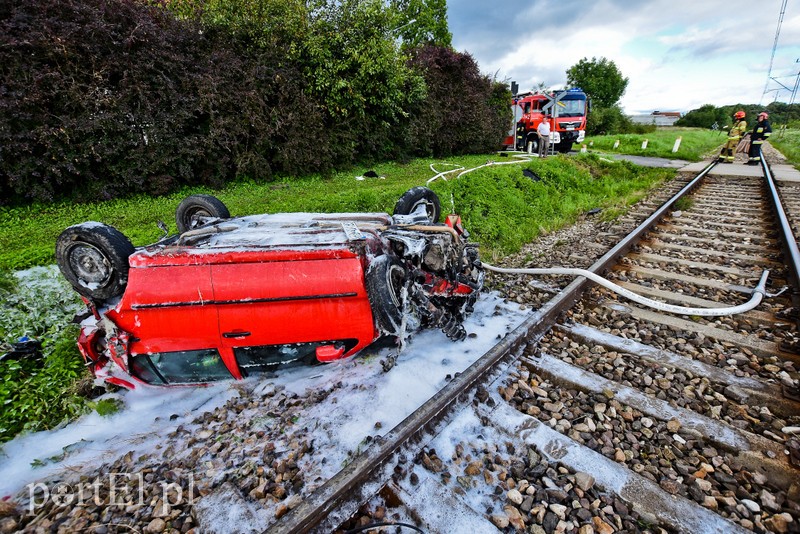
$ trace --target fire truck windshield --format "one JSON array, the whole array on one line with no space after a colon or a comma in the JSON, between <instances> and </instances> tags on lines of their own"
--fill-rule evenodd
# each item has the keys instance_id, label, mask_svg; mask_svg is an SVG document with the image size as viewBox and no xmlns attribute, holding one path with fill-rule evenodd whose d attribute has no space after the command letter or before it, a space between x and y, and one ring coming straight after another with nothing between
<instances>
[{"instance_id":1,"label":"fire truck windshield","mask_svg":"<svg viewBox=\"0 0 800 534\"><path fill-rule=\"evenodd\" d=\"M582 117L585 115L586 101L582 100L563 99L559 102L558 117Z\"/></svg>"}]
</instances>

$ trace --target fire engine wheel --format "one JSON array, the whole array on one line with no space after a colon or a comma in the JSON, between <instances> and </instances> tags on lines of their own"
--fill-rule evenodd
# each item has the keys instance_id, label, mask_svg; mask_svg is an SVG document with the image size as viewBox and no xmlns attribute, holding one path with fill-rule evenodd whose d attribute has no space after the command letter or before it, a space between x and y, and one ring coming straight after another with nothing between
<instances>
[{"instance_id":1,"label":"fire engine wheel","mask_svg":"<svg viewBox=\"0 0 800 534\"><path fill-rule=\"evenodd\" d=\"M79 294L92 300L104 300L121 295L127 283L129 267L128 258L135 250L132 244L121 232L110 226L98 223L84 223L65 229L58 238L56 244L56 259L62 274Z\"/></svg>"},{"instance_id":2,"label":"fire engine wheel","mask_svg":"<svg viewBox=\"0 0 800 534\"><path fill-rule=\"evenodd\" d=\"M178 230L181 233L197 228L206 224L209 220L214 218L225 219L230 217L230 213L224 203L214 196L199 194L186 197L179 205L176 211L176 219Z\"/></svg>"},{"instance_id":3,"label":"fire engine wheel","mask_svg":"<svg viewBox=\"0 0 800 534\"><path fill-rule=\"evenodd\" d=\"M393 215L408 215L413 213L422 206L426 210L427 216L431 223L437 223L440 217L441 209L439 198L430 188L419 186L408 190L402 195L396 204Z\"/></svg>"},{"instance_id":4,"label":"fire engine wheel","mask_svg":"<svg viewBox=\"0 0 800 534\"><path fill-rule=\"evenodd\" d=\"M365 283L368 296L377 328L383 333L393 336L401 335L403 316L403 304L404 298L403 293L407 275L407 270L400 260L390 255L383 255L375 259L368 267L365 278Z\"/></svg>"}]
</instances>

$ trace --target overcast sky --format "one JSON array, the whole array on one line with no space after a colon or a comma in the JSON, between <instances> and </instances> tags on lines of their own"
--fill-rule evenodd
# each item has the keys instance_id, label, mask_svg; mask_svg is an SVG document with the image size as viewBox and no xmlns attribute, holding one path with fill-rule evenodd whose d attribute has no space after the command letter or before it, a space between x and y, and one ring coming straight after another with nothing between
<instances>
[{"instance_id":1,"label":"overcast sky","mask_svg":"<svg viewBox=\"0 0 800 534\"><path fill-rule=\"evenodd\" d=\"M485 74L519 82L520 90L532 90L540 81L553 88L566 82L566 70L583 58L605 57L613 61L630 81L621 103L627 114L649 113L654 110L685 112L705 104L768 103L774 99L788 103L791 91L769 92L763 96L782 0L526 0L447 0L449 25L455 49L471 53ZM800 0L788 0L771 75L790 88L794 86L800 63ZM770 81L768 90L781 88L776 82Z\"/></svg>"}]
</instances>

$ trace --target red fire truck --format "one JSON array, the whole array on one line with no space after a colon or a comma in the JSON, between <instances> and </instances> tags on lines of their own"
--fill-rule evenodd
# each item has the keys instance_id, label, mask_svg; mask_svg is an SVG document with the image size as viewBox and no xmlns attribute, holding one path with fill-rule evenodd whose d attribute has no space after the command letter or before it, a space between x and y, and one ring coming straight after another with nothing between
<instances>
[{"instance_id":1,"label":"red fire truck","mask_svg":"<svg viewBox=\"0 0 800 534\"><path fill-rule=\"evenodd\" d=\"M555 91L551 93L532 92L516 95L513 100L514 121L510 131L504 142L505 147L520 150L528 150L529 144L533 152L537 152L539 140L536 129L543 120L549 120L551 124L551 144L557 151L565 153L570 151L574 143L580 143L584 140L589 106L586 94L579 88Z\"/></svg>"}]
</instances>

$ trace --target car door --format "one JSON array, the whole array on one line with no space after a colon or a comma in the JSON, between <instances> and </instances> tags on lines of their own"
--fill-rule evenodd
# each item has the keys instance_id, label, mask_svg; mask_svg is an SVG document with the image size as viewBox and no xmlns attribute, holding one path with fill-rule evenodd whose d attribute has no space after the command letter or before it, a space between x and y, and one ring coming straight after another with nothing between
<instances>
[{"instance_id":1,"label":"car door","mask_svg":"<svg viewBox=\"0 0 800 534\"><path fill-rule=\"evenodd\" d=\"M266 370L275 365L313 358L316 347L333 345L342 349L342 355L357 346L361 348L373 340L374 330L370 306L363 283L363 270L360 259L349 251L330 252L295 251L264 255L243 254L229 262L212 265L211 276L219 315L220 345L232 349L243 375Z\"/></svg>"}]
</instances>

